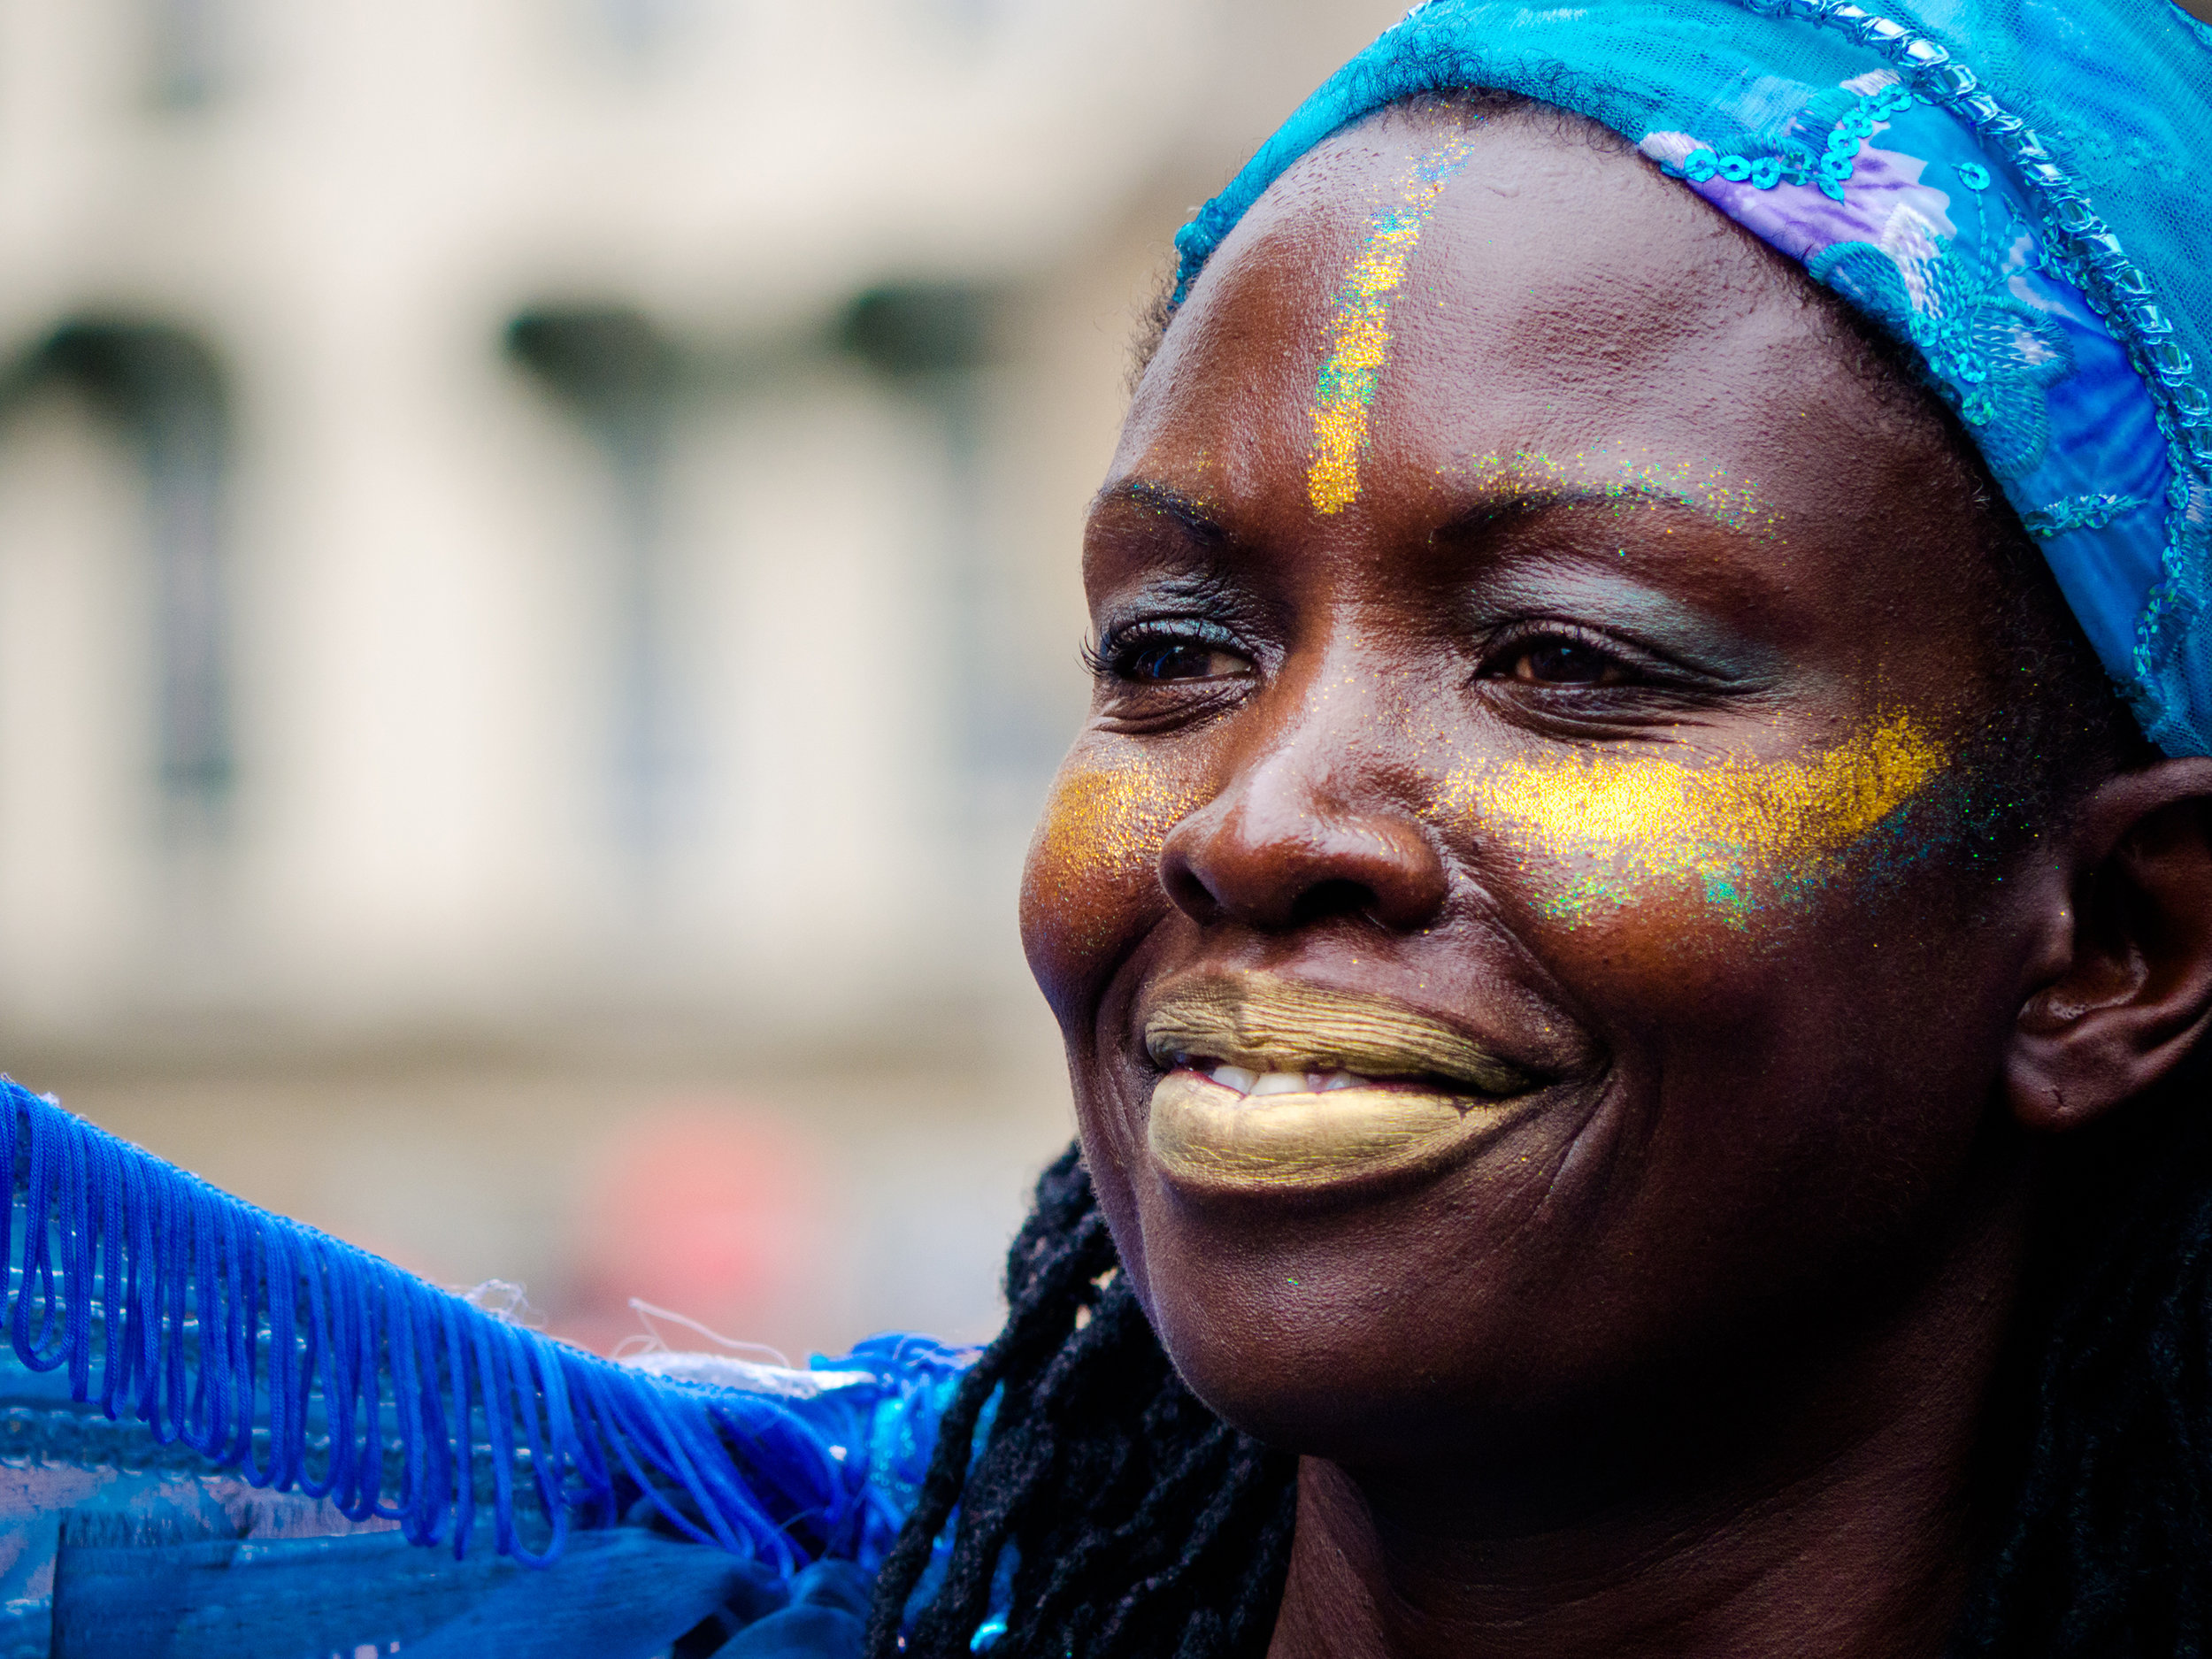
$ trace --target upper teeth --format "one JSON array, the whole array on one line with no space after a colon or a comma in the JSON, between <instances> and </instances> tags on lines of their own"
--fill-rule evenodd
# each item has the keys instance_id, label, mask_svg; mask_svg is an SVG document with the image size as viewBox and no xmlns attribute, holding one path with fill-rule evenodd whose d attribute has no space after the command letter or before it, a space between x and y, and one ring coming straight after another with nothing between
<instances>
[{"instance_id":1,"label":"upper teeth","mask_svg":"<svg viewBox=\"0 0 2212 1659\"><path fill-rule=\"evenodd\" d=\"M1340 1070L1306 1071L1258 1071L1234 1064L1195 1061L1189 1063L1216 1083L1251 1097L1298 1093L1321 1093L1367 1085L1371 1080L1358 1074Z\"/></svg>"}]
</instances>

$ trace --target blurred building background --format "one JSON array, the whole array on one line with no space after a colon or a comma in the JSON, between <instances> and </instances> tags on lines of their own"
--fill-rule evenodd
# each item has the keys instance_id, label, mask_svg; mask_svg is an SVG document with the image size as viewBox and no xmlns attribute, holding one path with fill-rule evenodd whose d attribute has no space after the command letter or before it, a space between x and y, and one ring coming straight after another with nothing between
<instances>
[{"instance_id":1,"label":"blurred building background","mask_svg":"<svg viewBox=\"0 0 2212 1659\"><path fill-rule=\"evenodd\" d=\"M606 1347L641 1329L632 1295L795 1353L892 1325L979 1338L995 1325L996 1266L1033 1176L1070 1132L1055 1034L1018 956L1013 894L1033 813L1083 703L1077 530L1119 420L1127 340L1180 219L1333 64L1404 9L1396 0L0 0L0 1067L211 1179L455 1285L519 1280L547 1325Z\"/></svg>"}]
</instances>

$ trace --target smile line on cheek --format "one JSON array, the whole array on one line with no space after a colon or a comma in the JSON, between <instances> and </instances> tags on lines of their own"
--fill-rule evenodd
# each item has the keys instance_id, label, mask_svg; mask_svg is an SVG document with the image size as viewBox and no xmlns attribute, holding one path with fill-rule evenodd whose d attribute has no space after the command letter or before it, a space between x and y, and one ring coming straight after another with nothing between
<instances>
[{"instance_id":1,"label":"smile line on cheek","mask_svg":"<svg viewBox=\"0 0 2212 1659\"><path fill-rule=\"evenodd\" d=\"M1875 720L1839 745L1809 759L1772 762L1735 759L1696 768L1655 758L1597 756L1548 762L1516 761L1452 775L1438 802L1446 817L1530 858L1590 866L1540 901L1547 915L1571 920L1596 905L1627 906L1693 881L1703 901L1740 927L1763 895L1787 900L1803 895L1840 870L1846 856L1899 813L1947 766L1947 756L1929 735L1901 713Z\"/></svg>"},{"instance_id":2,"label":"smile line on cheek","mask_svg":"<svg viewBox=\"0 0 2212 1659\"><path fill-rule=\"evenodd\" d=\"M1359 463L1368 443L1369 411L1391 343L1389 297L1402 284L1410 257L1447 184L1468 159L1469 144L1457 137L1418 160L1404 184L1402 204L1376 216L1347 278L1331 331L1331 353L1319 369L1311 417L1315 442L1309 469L1309 495L1317 514L1336 514L1357 499Z\"/></svg>"}]
</instances>

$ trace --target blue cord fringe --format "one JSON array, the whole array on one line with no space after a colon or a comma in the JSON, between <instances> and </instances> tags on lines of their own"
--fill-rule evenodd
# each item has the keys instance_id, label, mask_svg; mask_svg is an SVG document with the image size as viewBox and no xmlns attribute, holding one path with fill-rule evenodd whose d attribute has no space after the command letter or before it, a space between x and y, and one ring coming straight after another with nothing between
<instances>
[{"instance_id":1,"label":"blue cord fringe","mask_svg":"<svg viewBox=\"0 0 2212 1659\"><path fill-rule=\"evenodd\" d=\"M557 1560L573 1525L612 1525L641 1496L679 1533L791 1573L824 1552L877 1555L902 1508L866 1477L864 1447L838 1445L788 1401L648 1377L490 1315L365 1251L242 1202L0 1078L0 1157L13 1172L15 1205L0 1207L0 1263L9 1269L8 1340L23 1365L42 1372L65 1366L73 1400L144 1424L162 1445L179 1443L254 1485L326 1499L351 1520L395 1520L410 1541L465 1552L480 1521L477 1470L488 1459L496 1550L533 1566ZM924 1343L919 1395L892 1414L911 1432L956 1377L961 1356ZM526 1545L516 1513L526 1494L544 1525L541 1548ZM889 1349L883 1356L901 1376L916 1366Z\"/></svg>"}]
</instances>

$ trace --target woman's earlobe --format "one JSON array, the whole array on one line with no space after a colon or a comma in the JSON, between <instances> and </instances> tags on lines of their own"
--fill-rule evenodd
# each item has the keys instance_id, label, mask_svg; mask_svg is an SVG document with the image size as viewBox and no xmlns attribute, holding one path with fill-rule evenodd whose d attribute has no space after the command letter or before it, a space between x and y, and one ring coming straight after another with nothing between
<instances>
[{"instance_id":1,"label":"woman's earlobe","mask_svg":"<svg viewBox=\"0 0 2212 1659\"><path fill-rule=\"evenodd\" d=\"M2157 1087L2184 1062L2212 1025L2212 760L2169 760L2108 780L2093 791L2074 817L2065 868L2055 872L2046 947L2033 964L2007 1053L2005 1084L2014 1118L2033 1132L2060 1132L2085 1125Z\"/></svg>"}]
</instances>

